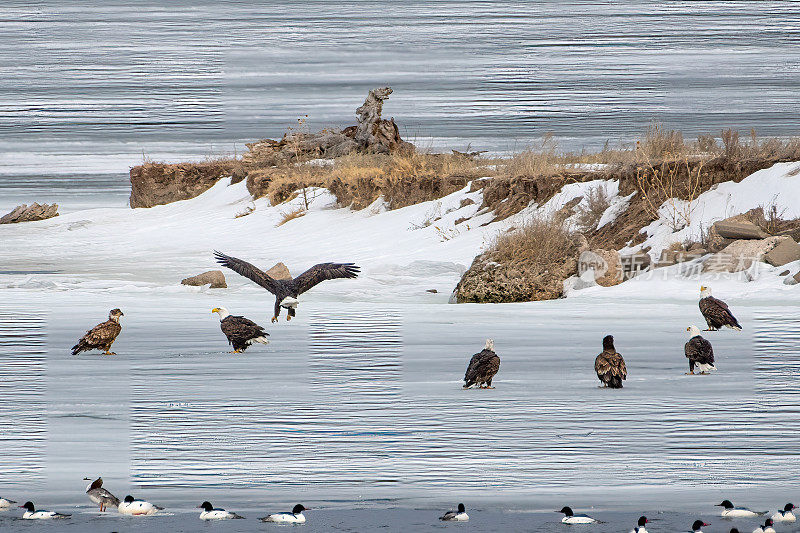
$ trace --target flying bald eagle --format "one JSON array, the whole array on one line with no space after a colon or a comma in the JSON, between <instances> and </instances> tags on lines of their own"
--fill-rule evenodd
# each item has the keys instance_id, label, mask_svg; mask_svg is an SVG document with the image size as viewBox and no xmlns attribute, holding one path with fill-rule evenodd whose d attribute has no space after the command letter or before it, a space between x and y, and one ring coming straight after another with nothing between
<instances>
[{"instance_id":1,"label":"flying bald eagle","mask_svg":"<svg viewBox=\"0 0 800 533\"><path fill-rule=\"evenodd\" d=\"M699 302L699 307L708 325L708 331L715 331L724 326L739 331L743 330L741 326L729 309L726 303L711 296L711 287L701 286L701 298Z\"/></svg>"},{"instance_id":2,"label":"flying bald eagle","mask_svg":"<svg viewBox=\"0 0 800 533\"><path fill-rule=\"evenodd\" d=\"M715 370L713 349L711 343L702 337L699 328L695 325L686 328L690 335L690 339L685 345L685 354L689 362L689 374L693 374L696 366L701 374L705 374L710 371Z\"/></svg>"},{"instance_id":3,"label":"flying bald eagle","mask_svg":"<svg viewBox=\"0 0 800 533\"><path fill-rule=\"evenodd\" d=\"M613 336L609 335L603 338L603 351L597 357L595 363L595 369L598 377L603 383L605 387L614 388L623 388L622 381L626 379L627 375L627 371L625 362L621 354L617 353L615 349Z\"/></svg>"},{"instance_id":4,"label":"flying bald eagle","mask_svg":"<svg viewBox=\"0 0 800 533\"><path fill-rule=\"evenodd\" d=\"M325 280L344 278L356 278L361 269L352 263L322 263L315 265L292 280L278 280L274 279L250 263L234 257L215 251L214 254L218 263L251 280L269 291L276 296L272 321L277 322L281 307L287 308L287 321L294 317L298 303L298 296Z\"/></svg>"},{"instance_id":5,"label":"flying bald eagle","mask_svg":"<svg viewBox=\"0 0 800 533\"><path fill-rule=\"evenodd\" d=\"M492 339L487 339L484 350L472 356L464 377L464 389L468 389L473 385L477 384L479 388L493 388L491 385L493 378L499 370L500 362L500 358L494 351L494 343Z\"/></svg>"},{"instance_id":6,"label":"flying bald eagle","mask_svg":"<svg viewBox=\"0 0 800 533\"><path fill-rule=\"evenodd\" d=\"M246 350L251 344L255 343L268 344L269 340L266 337L270 335L260 326L254 322L242 316L235 316L231 315L226 308L222 307L213 308L211 313L218 313L220 320L220 326L222 331L228 339L229 343L234 349L234 353L240 353Z\"/></svg>"},{"instance_id":7,"label":"flying bald eagle","mask_svg":"<svg viewBox=\"0 0 800 533\"><path fill-rule=\"evenodd\" d=\"M109 351L112 345L121 331L120 317L125 316L120 309L116 308L110 311L108 320L94 327L85 334L72 349L72 355L76 355L81 352L96 349L103 350L105 355L117 355Z\"/></svg>"}]
</instances>

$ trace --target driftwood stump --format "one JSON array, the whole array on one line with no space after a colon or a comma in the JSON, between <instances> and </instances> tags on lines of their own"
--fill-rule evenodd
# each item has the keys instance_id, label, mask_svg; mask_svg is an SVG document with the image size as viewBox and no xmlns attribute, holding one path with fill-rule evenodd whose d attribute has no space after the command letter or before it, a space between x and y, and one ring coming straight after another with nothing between
<instances>
[{"instance_id":1,"label":"driftwood stump","mask_svg":"<svg viewBox=\"0 0 800 533\"><path fill-rule=\"evenodd\" d=\"M0 224L7 224L43 220L58 216L58 204L51 205L34 203L29 206L25 204L18 206L0 219Z\"/></svg>"}]
</instances>

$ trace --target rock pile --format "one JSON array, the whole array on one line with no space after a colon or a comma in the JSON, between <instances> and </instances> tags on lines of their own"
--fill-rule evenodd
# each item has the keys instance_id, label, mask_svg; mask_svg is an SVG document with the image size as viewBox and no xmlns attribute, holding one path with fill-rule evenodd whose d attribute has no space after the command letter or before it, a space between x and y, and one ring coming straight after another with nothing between
<instances>
[{"instance_id":1,"label":"rock pile","mask_svg":"<svg viewBox=\"0 0 800 533\"><path fill-rule=\"evenodd\" d=\"M58 204L42 204L34 203L29 206L26 203L16 207L12 211L0 218L0 224L8 224L43 220L58 216Z\"/></svg>"}]
</instances>

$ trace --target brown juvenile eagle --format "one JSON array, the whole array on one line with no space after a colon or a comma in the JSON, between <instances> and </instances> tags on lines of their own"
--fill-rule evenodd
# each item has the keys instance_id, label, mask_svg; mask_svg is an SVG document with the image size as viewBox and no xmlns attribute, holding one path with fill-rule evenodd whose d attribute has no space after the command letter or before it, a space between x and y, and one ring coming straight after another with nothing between
<instances>
[{"instance_id":1,"label":"brown juvenile eagle","mask_svg":"<svg viewBox=\"0 0 800 533\"><path fill-rule=\"evenodd\" d=\"M710 287L701 286L701 298L699 302L699 307L708 325L708 331L715 331L724 326L736 330L741 331L742 327L729 309L726 303L712 296Z\"/></svg>"},{"instance_id":2,"label":"brown juvenile eagle","mask_svg":"<svg viewBox=\"0 0 800 533\"><path fill-rule=\"evenodd\" d=\"M605 387L614 388L623 388L622 381L626 379L627 373L625 362L621 354L617 353L615 349L613 336L607 335L603 340L603 351L597 357L595 363L595 369L598 377L603 383Z\"/></svg>"},{"instance_id":3,"label":"brown juvenile eagle","mask_svg":"<svg viewBox=\"0 0 800 533\"><path fill-rule=\"evenodd\" d=\"M691 326L686 328L690 335L690 339L685 345L685 354L689 362L689 374L693 374L696 366L701 374L706 374L711 371L716 370L714 363L714 355L712 346L710 342L701 336L701 332L697 326Z\"/></svg>"},{"instance_id":4,"label":"brown juvenile eagle","mask_svg":"<svg viewBox=\"0 0 800 533\"><path fill-rule=\"evenodd\" d=\"M120 317L125 316L120 309L116 308L110 311L108 320L94 327L85 334L72 349L72 355L76 355L81 352L96 349L103 350L105 355L116 355L109 350L121 331Z\"/></svg>"},{"instance_id":5,"label":"brown juvenile eagle","mask_svg":"<svg viewBox=\"0 0 800 533\"><path fill-rule=\"evenodd\" d=\"M240 353L246 350L251 344L255 343L268 344L269 340L266 337L270 335L260 326L254 322L242 316L235 316L231 315L226 308L222 307L213 308L211 313L218 313L220 320L220 326L222 331L228 339L229 343L234 349L234 353Z\"/></svg>"},{"instance_id":6,"label":"brown juvenile eagle","mask_svg":"<svg viewBox=\"0 0 800 533\"><path fill-rule=\"evenodd\" d=\"M487 339L484 350L472 356L464 377L464 389L468 389L473 385L477 384L479 388L493 388L491 385L493 378L499 370L500 362L500 358L494 351L494 343L492 339Z\"/></svg>"},{"instance_id":7,"label":"brown juvenile eagle","mask_svg":"<svg viewBox=\"0 0 800 533\"><path fill-rule=\"evenodd\" d=\"M315 265L292 280L278 280L274 279L252 264L240 259L215 251L214 254L218 263L251 280L271 292L276 297L272 322L277 322L281 307L287 308L287 321L294 317L298 303L298 296L325 280L344 278L356 278L361 268L351 263L322 263Z\"/></svg>"}]
</instances>

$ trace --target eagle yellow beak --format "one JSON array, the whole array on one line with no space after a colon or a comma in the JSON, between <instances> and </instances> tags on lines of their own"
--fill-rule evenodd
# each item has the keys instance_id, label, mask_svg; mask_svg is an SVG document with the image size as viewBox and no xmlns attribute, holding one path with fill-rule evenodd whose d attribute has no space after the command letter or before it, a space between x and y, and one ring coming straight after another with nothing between
<instances>
[{"instance_id":1,"label":"eagle yellow beak","mask_svg":"<svg viewBox=\"0 0 800 533\"><path fill-rule=\"evenodd\" d=\"M219 311L221 309L217 308L213 308L211 311L211 313L215 313Z\"/></svg>"},{"instance_id":2,"label":"eagle yellow beak","mask_svg":"<svg viewBox=\"0 0 800 533\"><path fill-rule=\"evenodd\" d=\"M705 286L701 286L700 289L702 291L706 290L708 288Z\"/></svg>"},{"instance_id":3,"label":"eagle yellow beak","mask_svg":"<svg viewBox=\"0 0 800 533\"><path fill-rule=\"evenodd\" d=\"M690 331L690 329L692 328L688 327L687 326L686 331Z\"/></svg>"}]
</instances>

